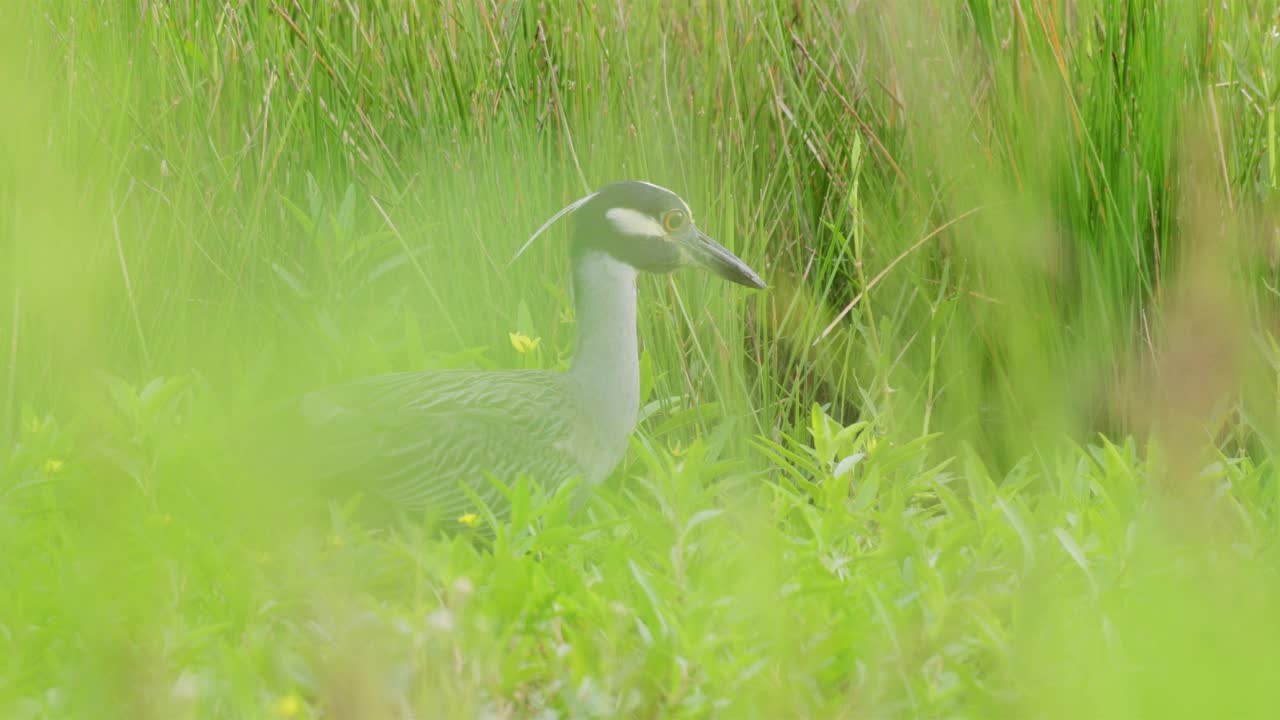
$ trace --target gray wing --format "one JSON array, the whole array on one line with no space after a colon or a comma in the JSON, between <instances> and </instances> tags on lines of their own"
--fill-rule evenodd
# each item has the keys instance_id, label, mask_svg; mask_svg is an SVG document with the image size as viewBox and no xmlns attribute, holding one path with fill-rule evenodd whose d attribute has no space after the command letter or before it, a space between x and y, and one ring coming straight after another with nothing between
<instances>
[{"instance_id":1,"label":"gray wing","mask_svg":"<svg viewBox=\"0 0 1280 720\"><path fill-rule=\"evenodd\" d=\"M373 492L398 507L411 512L427 511L449 521L474 508L475 503L463 488L468 488L493 508L505 506L490 476L507 484L521 475L552 486L583 472L571 451L578 415L577 397L564 374L544 371L441 371L384 375L312 393L302 399L300 406L306 465L316 482Z\"/></svg>"}]
</instances>

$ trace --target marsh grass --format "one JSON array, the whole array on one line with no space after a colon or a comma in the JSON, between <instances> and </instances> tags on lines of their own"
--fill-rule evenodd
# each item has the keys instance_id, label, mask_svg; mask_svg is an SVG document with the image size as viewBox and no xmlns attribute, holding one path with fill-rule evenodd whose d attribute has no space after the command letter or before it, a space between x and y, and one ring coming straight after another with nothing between
<instances>
[{"instance_id":1,"label":"marsh grass","mask_svg":"<svg viewBox=\"0 0 1280 720\"><path fill-rule=\"evenodd\" d=\"M1277 128L1280 8L1275 2L1174 3L1155 0L994 3L618 3L40 2L25 5L0 27L0 278L0 440L0 713L8 717L1136 717L1270 716L1277 704L1276 444ZM410 521L383 528L361 522L357 499L318 518L239 476L229 436L274 403L311 387L391 370L456 367L564 367L573 346L563 227L509 266L515 248L556 209L602 183L622 177L649 179L679 191L704 227L760 271L772 290L753 294L694 273L643 281L641 323L647 407L627 461L578 514L571 494L512 479L510 519L445 537ZM537 351L519 353L509 334L539 338Z\"/></svg>"}]
</instances>

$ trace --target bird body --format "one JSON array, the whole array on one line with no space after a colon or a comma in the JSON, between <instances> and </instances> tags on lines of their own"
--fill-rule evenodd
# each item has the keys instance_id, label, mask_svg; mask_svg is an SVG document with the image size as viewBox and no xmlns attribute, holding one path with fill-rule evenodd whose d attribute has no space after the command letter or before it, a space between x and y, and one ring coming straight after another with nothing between
<instances>
[{"instance_id":1,"label":"bird body","mask_svg":"<svg viewBox=\"0 0 1280 720\"><path fill-rule=\"evenodd\" d=\"M347 486L365 486L391 505L411 513L429 511L449 520L472 510L473 499L462 488L467 487L488 505L501 504L496 487L487 476L510 481L523 473L548 483L586 475L588 461L576 449L586 446L579 404L582 393L567 372L514 370L500 371L446 370L383 375L312 393L302 399L302 413L311 444L315 441L320 458L312 458L311 470L326 479L347 480Z\"/></svg>"},{"instance_id":2,"label":"bird body","mask_svg":"<svg viewBox=\"0 0 1280 720\"><path fill-rule=\"evenodd\" d=\"M369 378L311 393L302 399L299 410L314 473L325 479L346 478L351 485L369 490L409 513L428 512L449 521L475 508L473 494L494 510L504 505L492 478L508 483L522 475L552 488L575 477L590 487L604 480L621 460L637 420L640 398L636 303L638 271L669 272L684 264L701 264L734 281L754 287L765 286L751 269L692 225L687 205L672 192L646 182L613 183L571 205L575 222L571 257L578 345L569 371L521 370L456 370L397 373Z\"/></svg>"}]
</instances>

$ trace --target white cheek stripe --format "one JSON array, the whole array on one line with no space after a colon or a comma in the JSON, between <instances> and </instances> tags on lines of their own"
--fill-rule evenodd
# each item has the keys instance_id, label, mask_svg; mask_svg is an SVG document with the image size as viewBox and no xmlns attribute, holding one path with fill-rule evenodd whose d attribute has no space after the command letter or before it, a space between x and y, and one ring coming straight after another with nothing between
<instances>
[{"instance_id":1,"label":"white cheek stripe","mask_svg":"<svg viewBox=\"0 0 1280 720\"><path fill-rule=\"evenodd\" d=\"M650 236L664 237L666 233L660 222L646 214L631 208L610 208L606 213L606 217L621 234L646 237Z\"/></svg>"}]
</instances>

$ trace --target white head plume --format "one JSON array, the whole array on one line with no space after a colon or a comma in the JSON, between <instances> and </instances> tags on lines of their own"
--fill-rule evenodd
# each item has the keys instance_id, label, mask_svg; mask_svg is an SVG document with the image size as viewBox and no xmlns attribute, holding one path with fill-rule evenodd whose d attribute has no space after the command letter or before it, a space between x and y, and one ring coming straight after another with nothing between
<instances>
[{"instance_id":1,"label":"white head plume","mask_svg":"<svg viewBox=\"0 0 1280 720\"><path fill-rule=\"evenodd\" d=\"M563 216L575 210L590 200L598 194L593 192L571 203L560 210L535 231L515 254L509 262L508 267L526 251L538 237L554 223Z\"/></svg>"}]
</instances>

